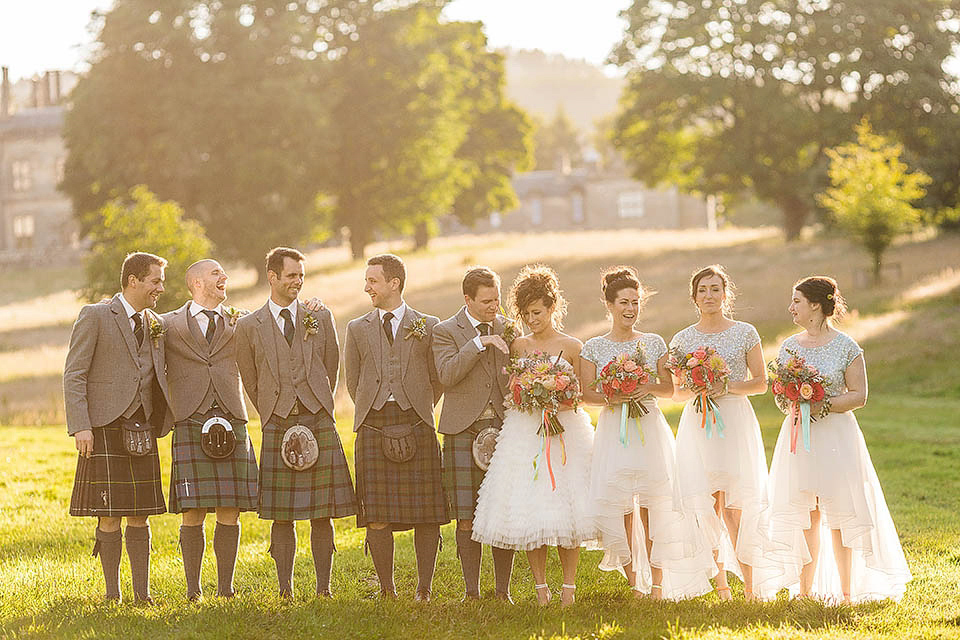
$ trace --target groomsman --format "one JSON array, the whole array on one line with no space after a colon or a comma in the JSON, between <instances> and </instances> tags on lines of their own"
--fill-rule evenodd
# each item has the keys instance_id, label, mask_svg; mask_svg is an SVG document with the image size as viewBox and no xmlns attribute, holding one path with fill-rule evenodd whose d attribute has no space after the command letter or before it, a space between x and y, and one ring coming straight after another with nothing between
<instances>
[{"instance_id":1,"label":"groomsman","mask_svg":"<svg viewBox=\"0 0 960 640\"><path fill-rule=\"evenodd\" d=\"M124 516L127 520L125 534L135 601L152 604L149 585L150 529L147 516L165 512L154 425L161 425L167 401L162 324L152 309L163 292L165 260L149 253L129 253L121 268L121 291L108 302L83 306L73 329L63 375L67 432L74 437L79 456L70 508L71 515L98 517L94 555L100 556L108 600L120 600L119 569L122 547L120 527Z\"/></svg>"},{"instance_id":2,"label":"groomsman","mask_svg":"<svg viewBox=\"0 0 960 640\"><path fill-rule=\"evenodd\" d=\"M168 422L174 423L170 496L170 512L183 513L180 540L188 597L192 602L201 598L200 574L205 547L204 519L209 510L216 510L216 523L213 546L217 564L219 596L234 596L233 581L240 531L239 512L257 509L257 467L255 453L246 428L247 413L243 400L239 370L236 363L234 338L239 311L225 307L227 275L218 261L207 259L195 263L186 270L186 284L193 298L177 310L162 316L166 330L166 357L170 396Z\"/></svg>"},{"instance_id":3,"label":"groomsman","mask_svg":"<svg viewBox=\"0 0 960 640\"><path fill-rule=\"evenodd\" d=\"M311 520L311 546L315 567L317 596L331 597L330 578L335 547L332 519L356 514L356 498L340 439L335 427L333 391L338 380L339 348L332 313L325 308L313 313L297 299L304 280L304 255L293 249L278 246L266 255L266 268L271 296L263 307L237 321L237 361L245 389L262 417L263 433L259 490L259 518L273 520L270 552L276 564L280 594L292 598L294 561L297 541L294 520Z\"/></svg>"},{"instance_id":4,"label":"groomsman","mask_svg":"<svg viewBox=\"0 0 960 640\"><path fill-rule=\"evenodd\" d=\"M500 429L504 415L504 397L507 392L508 377L503 368L509 361L509 346L503 338L505 318L497 313L500 307L500 280L496 273L484 266L468 270L461 283L465 304L458 313L437 325L433 333L433 347L439 379L444 388L444 402L438 431L443 434L444 485L451 515L457 519L456 542L465 584L466 598L478 599L482 551L482 545L472 540L471 535L478 490L486 472L474 460L473 447L476 436L487 428ZM513 563L513 550L493 547L493 553L497 597L510 602L509 585Z\"/></svg>"},{"instance_id":5,"label":"groomsman","mask_svg":"<svg viewBox=\"0 0 960 640\"><path fill-rule=\"evenodd\" d=\"M440 539L440 525L449 521L442 488L440 449L435 432L434 407L442 392L437 376L431 345L432 331L439 319L423 314L406 305L402 297L406 275L404 263L396 255L384 254L368 259L364 291L371 297L373 311L348 323L345 341L345 372L347 388L355 403L356 465L358 504L357 526L367 528L366 539L380 583L382 596L396 597L393 568L394 548L393 532L413 528L418 571L417 601L429 601Z\"/></svg>"}]
</instances>

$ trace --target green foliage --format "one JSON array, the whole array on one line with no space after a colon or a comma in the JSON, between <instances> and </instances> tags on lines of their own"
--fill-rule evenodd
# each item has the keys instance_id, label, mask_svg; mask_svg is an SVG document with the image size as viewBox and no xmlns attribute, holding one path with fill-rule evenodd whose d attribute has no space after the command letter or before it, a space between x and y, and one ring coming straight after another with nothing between
<instances>
[{"instance_id":1,"label":"green foliage","mask_svg":"<svg viewBox=\"0 0 960 640\"><path fill-rule=\"evenodd\" d=\"M829 176L832 186L819 196L820 203L831 212L840 227L849 232L872 255L874 279L879 281L883 254L897 235L909 231L921 220L922 212L911 204L924 196L925 186L931 182L931 178L919 170L909 174L907 165L901 161L902 145L892 143L887 139L873 132L868 121L864 119L856 126L857 142L844 145L825 151L830 159Z\"/></svg>"},{"instance_id":2,"label":"green foliage","mask_svg":"<svg viewBox=\"0 0 960 640\"><path fill-rule=\"evenodd\" d=\"M673 181L687 190L729 196L748 190L781 209L787 238L795 238L817 204L816 195L826 187L827 149L848 141L855 124L867 115L880 132L895 136L916 159L910 163L925 169L935 178L936 188L923 204L931 210L956 206L960 171L960 122L957 85L941 64L952 53L956 9L941 0L920 0L906 5L898 0L850 0L843 2L796 2L785 0L705 0L673 3L636 0L625 13L629 23L625 38L611 57L629 72L617 127L617 141L637 177L651 183Z\"/></svg>"},{"instance_id":3,"label":"green foliage","mask_svg":"<svg viewBox=\"0 0 960 640\"><path fill-rule=\"evenodd\" d=\"M92 302L119 291L121 266L126 254L142 250L167 259L165 290L159 301L157 310L161 312L178 307L190 296L183 277L187 267L197 260L209 257L212 244L207 238L201 225L195 221L183 219L183 211L176 202L160 201L144 186L136 186L129 193L129 198L116 198L109 201L97 211L97 219L91 226L92 249L86 264L86 283L82 290L83 296Z\"/></svg>"},{"instance_id":4,"label":"green foliage","mask_svg":"<svg viewBox=\"0 0 960 640\"><path fill-rule=\"evenodd\" d=\"M581 136L562 108L559 108L551 121L545 124L539 121L534 138L535 168L539 170L556 170L579 166L582 162L582 149Z\"/></svg>"}]
</instances>

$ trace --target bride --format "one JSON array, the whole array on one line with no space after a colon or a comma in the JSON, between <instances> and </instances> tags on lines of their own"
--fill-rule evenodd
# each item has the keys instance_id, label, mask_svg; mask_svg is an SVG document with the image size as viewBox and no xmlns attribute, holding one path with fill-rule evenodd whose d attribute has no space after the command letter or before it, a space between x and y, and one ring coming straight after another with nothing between
<instances>
[{"instance_id":1,"label":"bride","mask_svg":"<svg viewBox=\"0 0 960 640\"><path fill-rule=\"evenodd\" d=\"M472 537L475 541L502 548L526 550L539 604L546 605L552 598L546 579L547 546L557 546L564 579L560 598L563 606L573 604L575 597L575 580L581 547L596 537L590 513L589 490L593 427L585 411L562 410L557 415L565 431L551 438L550 457L555 487L549 473L535 473L533 462L541 452L540 417L508 408L491 462L479 490ZM532 333L515 338L511 345L511 357L521 359L535 352L543 352L555 357L579 379L580 341L559 331L566 307L555 271L545 265L528 265L518 274L509 296L509 305L514 315L522 319ZM540 467L545 468L548 463L541 461Z\"/></svg>"}]
</instances>

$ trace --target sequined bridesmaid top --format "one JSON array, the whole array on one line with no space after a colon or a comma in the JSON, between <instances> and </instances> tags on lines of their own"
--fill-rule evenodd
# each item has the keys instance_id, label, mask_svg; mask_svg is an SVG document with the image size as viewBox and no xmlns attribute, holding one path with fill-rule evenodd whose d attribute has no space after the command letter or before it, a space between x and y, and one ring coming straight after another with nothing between
<instances>
[{"instance_id":1,"label":"sequined bridesmaid top","mask_svg":"<svg viewBox=\"0 0 960 640\"><path fill-rule=\"evenodd\" d=\"M677 347L685 352L690 352L702 346L713 347L726 362L730 369L729 381L742 381L746 379L748 370L746 355L748 351L760 343L760 337L754 326L748 323L735 320L733 325L722 331L714 333L704 333L698 330L694 324L680 331L670 340L670 349Z\"/></svg>"}]
</instances>

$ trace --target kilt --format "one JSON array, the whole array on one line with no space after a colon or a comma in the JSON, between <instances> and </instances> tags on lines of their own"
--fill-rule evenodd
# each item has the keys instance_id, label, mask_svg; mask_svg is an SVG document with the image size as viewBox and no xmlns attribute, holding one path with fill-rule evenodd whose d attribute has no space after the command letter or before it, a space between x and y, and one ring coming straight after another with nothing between
<instances>
[{"instance_id":1,"label":"kilt","mask_svg":"<svg viewBox=\"0 0 960 640\"><path fill-rule=\"evenodd\" d=\"M402 411L394 402L389 402L379 411L370 411L357 433L355 445L358 505L357 526L364 527L373 522L390 523L395 531L409 529L418 524L449 522L442 482L442 472L440 447L433 426L423 423L415 426L416 453L413 459L404 463L393 462L383 455L381 434L373 428L396 424L413 424L421 420L414 410Z\"/></svg>"},{"instance_id":2,"label":"kilt","mask_svg":"<svg viewBox=\"0 0 960 640\"><path fill-rule=\"evenodd\" d=\"M259 490L259 517L263 519L287 521L321 518L337 518L355 514L357 510L354 489L335 421L325 410L315 414L306 413L282 419L272 415L263 428ZM282 456L282 439L287 429L297 423L308 427L316 439L318 447L318 458L314 466L301 472L285 466Z\"/></svg>"},{"instance_id":3,"label":"kilt","mask_svg":"<svg viewBox=\"0 0 960 640\"><path fill-rule=\"evenodd\" d=\"M257 484L258 472L255 453L244 421L229 418L237 441L232 457L221 459L210 458L203 451L201 445L201 429L206 419L212 416L212 412L204 415L193 415L190 419L177 423L173 432L172 463L169 499L169 512L180 513L190 509L224 507L238 508L242 511L257 510L258 498Z\"/></svg>"},{"instance_id":4,"label":"kilt","mask_svg":"<svg viewBox=\"0 0 960 640\"><path fill-rule=\"evenodd\" d=\"M444 434L442 452L443 468L443 484L447 499L449 515L459 520L473 520L475 511L478 491L485 474L483 470L475 464L473 456L473 442L478 431L488 426L499 426L500 421L484 420L476 423L458 434Z\"/></svg>"},{"instance_id":5,"label":"kilt","mask_svg":"<svg viewBox=\"0 0 960 640\"><path fill-rule=\"evenodd\" d=\"M112 517L156 515L166 512L162 489L159 457L156 450L150 455L138 457L128 455L121 444L120 419L108 425L92 429L94 439L93 454L89 459L79 455L70 506L70 515L77 516Z\"/></svg>"}]
</instances>

